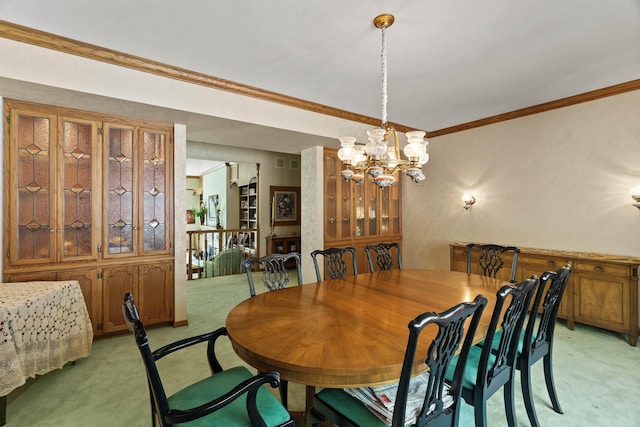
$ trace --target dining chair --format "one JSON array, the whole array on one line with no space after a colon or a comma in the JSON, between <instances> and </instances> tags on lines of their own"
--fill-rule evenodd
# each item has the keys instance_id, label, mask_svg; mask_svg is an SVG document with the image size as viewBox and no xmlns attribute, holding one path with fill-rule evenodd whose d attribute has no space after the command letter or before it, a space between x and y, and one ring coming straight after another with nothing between
<instances>
[{"instance_id":1,"label":"dining chair","mask_svg":"<svg viewBox=\"0 0 640 427\"><path fill-rule=\"evenodd\" d=\"M474 407L475 426L487 427L486 407L487 400L499 390L503 388L505 410L509 427L516 427L515 416L514 393L516 355L519 338L531 299L534 291L539 282L536 276L516 284L503 286L496 294L496 301L483 346L474 346L470 349L462 384L462 397L466 402ZM456 362L452 362L446 374L447 380L451 382L455 381ZM501 327L500 339L495 351L491 351L496 330ZM504 311L505 304L509 304Z\"/></svg>"},{"instance_id":2,"label":"dining chair","mask_svg":"<svg viewBox=\"0 0 640 427\"><path fill-rule=\"evenodd\" d=\"M560 303L572 270L571 265L567 264L555 272L547 271L541 275L540 283L533 302L525 330L519 342L516 363L516 368L520 371L522 388L526 411L532 427L540 427L535 410L532 390L531 373L531 366L539 360L543 360L546 387L555 412L562 414L554 383L552 357L555 326ZM498 341L494 338L494 350ZM542 312L538 314L541 306Z\"/></svg>"},{"instance_id":3,"label":"dining chair","mask_svg":"<svg viewBox=\"0 0 640 427\"><path fill-rule=\"evenodd\" d=\"M327 276L332 279L341 278L347 274L348 268L347 262L344 259L345 253L350 253L353 274L358 275L357 268L355 247L346 247L340 248L336 247L332 247L321 250L314 250L311 254L314 264L317 280L319 282L323 280L320 270L317 258L320 255L324 257L324 269Z\"/></svg>"},{"instance_id":4,"label":"dining chair","mask_svg":"<svg viewBox=\"0 0 640 427\"><path fill-rule=\"evenodd\" d=\"M373 261L373 257L375 254L375 264L379 270L391 270L394 265L394 259L392 255L392 251L395 250L396 257L398 268L402 270L402 264L399 244L396 242L391 243L380 243L373 245L369 245L365 246L365 251L367 256L370 272L374 272L375 270Z\"/></svg>"},{"instance_id":5,"label":"dining chair","mask_svg":"<svg viewBox=\"0 0 640 427\"><path fill-rule=\"evenodd\" d=\"M299 253L295 252L284 254L273 254L258 258L248 258L243 261L243 266L247 275L250 291L251 298L256 295L252 269L254 265L259 266L263 268L262 281L264 286L270 291L286 287L289 281L289 274L287 265L291 262L295 262L295 268L297 273L298 285L302 285L301 259Z\"/></svg>"},{"instance_id":6,"label":"dining chair","mask_svg":"<svg viewBox=\"0 0 640 427\"><path fill-rule=\"evenodd\" d=\"M215 354L216 341L227 334L226 328L222 327L214 331L179 340L152 351L149 346L147 334L138 312L131 292L125 294L122 307L124 318L129 329L133 333L145 367L151 405L152 426L199 425L295 426L294 422L287 410L263 385L268 384L275 389L279 384L281 375L276 371L267 372L254 376L244 365L223 370ZM168 396L156 364L157 361L175 352L202 343L207 343L207 356L211 375ZM174 364L171 369L179 368L181 364Z\"/></svg>"},{"instance_id":7,"label":"dining chair","mask_svg":"<svg viewBox=\"0 0 640 427\"><path fill-rule=\"evenodd\" d=\"M465 302L458 304L439 314L427 311L408 323L409 335L399 382L390 387L397 391L390 425L396 427L408 425L436 427L457 426L460 408L461 381L467 356L473 345L473 341L481 315L487 303L487 299L479 294L472 302ZM312 407L308 413L308 426L315 426L328 421L340 426L357 427L380 427L388 425L377 416L360 400L352 395L358 394L358 389L352 390L326 388L315 394ZM435 337L431 343L426 354L417 354L417 348L421 333L426 329L433 329ZM462 342L454 378L450 385L445 383L444 375L459 347ZM415 372L414 360L417 356L422 363L418 370L428 370L416 379L412 377ZM415 402L411 406L411 413L406 412L407 402ZM379 388L373 387L364 392L376 392ZM471 320L465 333L466 321L470 316ZM419 382L423 387L416 387Z\"/></svg>"},{"instance_id":8,"label":"dining chair","mask_svg":"<svg viewBox=\"0 0 640 427\"><path fill-rule=\"evenodd\" d=\"M503 254L511 252L513 255L511 266L511 271L509 279L511 283L516 283L516 273L518 257L520 252L519 248L512 246L504 246L492 244L479 244L471 243L466 245L467 265L467 274L471 274L472 260L472 253L479 250L479 260L478 260L482 275L495 278L498 272L503 268L504 264Z\"/></svg>"},{"instance_id":9,"label":"dining chair","mask_svg":"<svg viewBox=\"0 0 640 427\"><path fill-rule=\"evenodd\" d=\"M264 286L270 291L281 289L286 287L289 281L288 265L290 261L294 261L297 274L298 285L302 285L301 259L299 253L295 252L284 254L275 254L269 255L259 258L248 258L243 261L243 265L246 272L250 291L250 296L254 297L256 294L252 270L253 265L263 267L262 281ZM288 406L288 381L281 379L279 389L282 404L287 408Z\"/></svg>"}]
</instances>

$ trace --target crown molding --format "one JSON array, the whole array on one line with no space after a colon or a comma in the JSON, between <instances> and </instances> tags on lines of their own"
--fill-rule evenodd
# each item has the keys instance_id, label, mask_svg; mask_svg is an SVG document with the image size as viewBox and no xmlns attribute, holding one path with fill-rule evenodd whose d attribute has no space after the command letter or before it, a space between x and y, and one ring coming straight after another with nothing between
<instances>
[{"instance_id":1,"label":"crown molding","mask_svg":"<svg viewBox=\"0 0 640 427\"><path fill-rule=\"evenodd\" d=\"M73 55L164 77L178 80L193 84L246 96L340 118L366 124L379 125L379 119L366 116L261 89L178 67L75 40L12 23L0 20L0 37Z\"/></svg>"},{"instance_id":2,"label":"crown molding","mask_svg":"<svg viewBox=\"0 0 640 427\"><path fill-rule=\"evenodd\" d=\"M428 137L435 137L471 129L527 116L574 105L624 93L640 89L640 79L615 85L581 94L560 99L517 110L469 122L438 130L428 132Z\"/></svg>"}]
</instances>

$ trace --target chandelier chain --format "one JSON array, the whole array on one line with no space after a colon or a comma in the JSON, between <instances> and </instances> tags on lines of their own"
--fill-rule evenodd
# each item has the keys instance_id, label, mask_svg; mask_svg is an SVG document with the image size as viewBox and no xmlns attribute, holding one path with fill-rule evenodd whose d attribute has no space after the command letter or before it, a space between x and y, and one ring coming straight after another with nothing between
<instances>
[{"instance_id":1,"label":"chandelier chain","mask_svg":"<svg viewBox=\"0 0 640 427\"><path fill-rule=\"evenodd\" d=\"M387 118L387 103L388 99L387 84L388 86L387 77L387 67L386 44L386 28L381 28L382 38L381 60L382 76L382 113L381 117L382 121L382 128L386 128Z\"/></svg>"}]
</instances>

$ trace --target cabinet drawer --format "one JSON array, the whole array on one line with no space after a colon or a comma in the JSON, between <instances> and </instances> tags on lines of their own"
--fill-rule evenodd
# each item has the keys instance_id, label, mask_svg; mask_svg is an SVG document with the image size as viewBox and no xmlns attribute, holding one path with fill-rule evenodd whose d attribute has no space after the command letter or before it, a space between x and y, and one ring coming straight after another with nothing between
<instances>
[{"instance_id":1,"label":"cabinet drawer","mask_svg":"<svg viewBox=\"0 0 640 427\"><path fill-rule=\"evenodd\" d=\"M631 275L631 266L607 263L576 261L574 265L574 271L576 272L609 274L630 277Z\"/></svg>"},{"instance_id":2,"label":"cabinet drawer","mask_svg":"<svg viewBox=\"0 0 640 427\"><path fill-rule=\"evenodd\" d=\"M536 271L540 270L539 274L545 271L551 270L554 271L560 268L568 263L569 261L565 259L554 257L524 257L520 256L518 260L518 265L524 265L528 266Z\"/></svg>"}]
</instances>

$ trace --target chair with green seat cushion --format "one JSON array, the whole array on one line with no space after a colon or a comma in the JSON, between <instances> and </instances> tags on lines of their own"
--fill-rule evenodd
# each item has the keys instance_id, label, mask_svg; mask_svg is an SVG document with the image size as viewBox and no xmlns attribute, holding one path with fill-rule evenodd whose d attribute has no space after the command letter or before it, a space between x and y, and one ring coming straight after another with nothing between
<instances>
[{"instance_id":1,"label":"chair with green seat cushion","mask_svg":"<svg viewBox=\"0 0 640 427\"><path fill-rule=\"evenodd\" d=\"M262 280L263 285L270 291L281 289L286 287L289 281L288 264L293 262L296 270L298 286L303 284L302 278L301 261L300 253L295 252L291 252L284 254L273 254L258 258L249 258L244 260L242 264L246 271L251 298L256 295L255 285L252 272L253 266L258 266L263 269ZM281 400L285 407L288 407L288 381L282 380L280 386L280 392Z\"/></svg>"},{"instance_id":2,"label":"chair with green seat cushion","mask_svg":"<svg viewBox=\"0 0 640 427\"><path fill-rule=\"evenodd\" d=\"M280 380L279 373L273 371L254 376L244 366L240 366L224 370L216 358L215 345L218 338L227 335L226 328L220 328L212 332L184 339L164 346L154 351L150 349L147 336L131 293L124 295L123 314L128 327L133 333L145 366L151 402L152 425L169 426L177 425L184 426L253 426L270 427L295 425L288 412L263 385L268 384L273 388L278 387ZM200 343L207 343L207 356L212 375L186 387L171 396L167 396L157 366L156 361L175 352Z\"/></svg>"},{"instance_id":3,"label":"chair with green seat cushion","mask_svg":"<svg viewBox=\"0 0 640 427\"><path fill-rule=\"evenodd\" d=\"M392 414L391 426L398 427L407 425L432 427L457 426L460 407L460 381L463 374L465 358L473 346L473 340L481 316L487 301L484 296L478 295L473 302L460 303L440 314L429 312L420 315L409 323L409 336ZM381 427L387 425L369 410L361 401L342 389L324 389L314 395L313 406L307 415L309 426L316 426L322 422L329 421L339 426L360 427ZM427 381L422 395L409 395L410 386L414 383L411 376L414 371L414 361L417 356L426 366L429 374L421 376ZM426 355L416 355L420 335L424 329L434 331L435 336ZM462 345L459 356L459 363L454 375L455 379L450 386L445 383L444 374L460 346L461 341ZM406 413L407 402L417 400L414 413ZM465 333L465 325L470 316L472 318Z\"/></svg>"},{"instance_id":4,"label":"chair with green seat cushion","mask_svg":"<svg viewBox=\"0 0 640 427\"><path fill-rule=\"evenodd\" d=\"M532 296L538 281L537 277L533 277L517 284L503 286L497 293L496 303L486 335L486 339L483 346L473 346L469 352L462 384L462 397L466 402L474 407L475 426L487 427L486 408L486 403L489 398L503 387L505 408L508 425L512 427L516 425L515 418L514 395L515 364L518 341ZM492 346L486 343L492 343L501 318L502 331L496 351L492 351ZM446 374L446 379L452 383L455 379L455 374L457 367L457 363L454 359Z\"/></svg>"},{"instance_id":5,"label":"chair with green seat cushion","mask_svg":"<svg viewBox=\"0 0 640 427\"><path fill-rule=\"evenodd\" d=\"M533 427L539 426L534 404L531 383L531 366L543 358L546 387L551 400L554 411L563 414L555 389L552 365L553 340L558 311L562 297L572 270L571 265L566 265L555 272L549 271L542 274L540 278L540 283L533 302L524 333L520 335L516 363L516 369L520 370L522 391L529 420ZM493 340L493 346L494 351L498 348L500 336L499 331ZM538 317L540 307L542 307L542 311ZM542 298L544 294L544 302Z\"/></svg>"}]
</instances>

